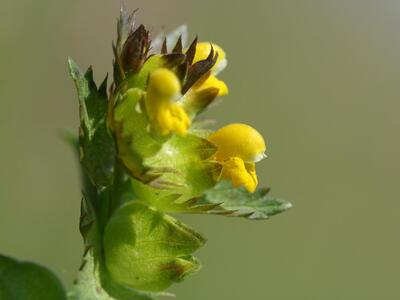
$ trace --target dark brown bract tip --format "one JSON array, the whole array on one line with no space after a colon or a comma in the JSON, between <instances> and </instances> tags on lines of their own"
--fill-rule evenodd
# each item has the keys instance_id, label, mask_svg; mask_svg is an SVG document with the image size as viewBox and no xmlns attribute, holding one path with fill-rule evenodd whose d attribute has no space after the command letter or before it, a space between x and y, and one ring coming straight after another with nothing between
<instances>
[{"instance_id":1,"label":"dark brown bract tip","mask_svg":"<svg viewBox=\"0 0 400 300\"><path fill-rule=\"evenodd\" d=\"M166 54L168 53L167 44L167 38L165 37L163 42L161 50L161 54Z\"/></svg>"},{"instance_id":2,"label":"dark brown bract tip","mask_svg":"<svg viewBox=\"0 0 400 300\"><path fill-rule=\"evenodd\" d=\"M196 50L198 39L197 35L191 44L186 52L186 62L190 65L192 64L196 53Z\"/></svg>"},{"instance_id":3,"label":"dark brown bract tip","mask_svg":"<svg viewBox=\"0 0 400 300\"><path fill-rule=\"evenodd\" d=\"M218 52L215 52L212 46L211 45L211 50L207 58L204 60L199 61L190 66L188 72L187 78L185 83L182 88L182 94L184 94L204 75L211 70L211 69L215 64L218 58Z\"/></svg>"},{"instance_id":4,"label":"dark brown bract tip","mask_svg":"<svg viewBox=\"0 0 400 300\"><path fill-rule=\"evenodd\" d=\"M179 36L179 37L172 51L172 53L183 53L182 37L183 36Z\"/></svg>"},{"instance_id":5,"label":"dark brown bract tip","mask_svg":"<svg viewBox=\"0 0 400 300\"><path fill-rule=\"evenodd\" d=\"M124 44L121 56L121 60L123 68L125 73L132 72L136 72L140 69L147 57L150 46L149 31L143 26L145 25L140 25L137 29L130 34Z\"/></svg>"}]
</instances>

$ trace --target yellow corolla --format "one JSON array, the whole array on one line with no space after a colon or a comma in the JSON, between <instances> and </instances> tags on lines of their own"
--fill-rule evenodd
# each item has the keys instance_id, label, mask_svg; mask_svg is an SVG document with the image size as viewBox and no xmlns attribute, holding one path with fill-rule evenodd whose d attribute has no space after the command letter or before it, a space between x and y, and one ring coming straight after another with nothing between
<instances>
[{"instance_id":1,"label":"yellow corolla","mask_svg":"<svg viewBox=\"0 0 400 300\"><path fill-rule=\"evenodd\" d=\"M234 123L219 129L209 137L210 141L219 147L216 154L216 160L222 161L234 157L239 157L246 162L257 162L266 156L265 155L266 147L264 139L258 131L249 125L238 123Z\"/></svg>"},{"instance_id":2,"label":"yellow corolla","mask_svg":"<svg viewBox=\"0 0 400 300\"><path fill-rule=\"evenodd\" d=\"M197 91L211 87L219 88L218 96L224 96L228 94L228 88L224 81L220 80L215 76L227 66L226 54L222 48L215 44L207 42L199 42L196 46L196 50L194 58L193 63L206 59L210 53L212 48L219 55L215 64L211 70L211 74L209 76L200 86L196 86Z\"/></svg>"},{"instance_id":3,"label":"yellow corolla","mask_svg":"<svg viewBox=\"0 0 400 300\"><path fill-rule=\"evenodd\" d=\"M185 135L191 123L185 111L179 104L174 101L181 89L181 86L179 80L173 72L164 68L160 68L150 74L148 85L145 98L145 104L148 116L153 127L162 135L168 135L169 133L174 132L180 135Z\"/></svg>"},{"instance_id":4,"label":"yellow corolla","mask_svg":"<svg viewBox=\"0 0 400 300\"><path fill-rule=\"evenodd\" d=\"M258 182L255 169L255 163L266 157L265 153L266 149L265 141L259 132L250 126L249 125L236 123L238 124L231 124L220 129L208 137L211 142L217 146L217 151L213 157L222 165L221 178L224 179L230 180L235 187L243 186L250 192L254 192L257 186Z\"/></svg>"},{"instance_id":5,"label":"yellow corolla","mask_svg":"<svg viewBox=\"0 0 400 300\"><path fill-rule=\"evenodd\" d=\"M230 158L223 162L223 167L221 173L221 178L232 181L233 186L238 187L242 186L246 188L250 192L254 192L257 186L258 181L255 170L255 163L245 163L242 159L237 157L232 157L234 158Z\"/></svg>"},{"instance_id":6,"label":"yellow corolla","mask_svg":"<svg viewBox=\"0 0 400 300\"><path fill-rule=\"evenodd\" d=\"M218 55L217 61L212 69L213 73L216 74L226 67L227 62L226 58L226 54L223 49L219 46L213 43L207 42L199 42L196 46L196 51L193 62L197 62L201 60L205 60L207 58L211 51L212 48Z\"/></svg>"},{"instance_id":7,"label":"yellow corolla","mask_svg":"<svg viewBox=\"0 0 400 300\"><path fill-rule=\"evenodd\" d=\"M214 75L210 75L197 89L197 91L198 91L212 87L217 88L218 88L218 96L223 96L227 95L229 91L227 86L224 81L220 80L215 76Z\"/></svg>"}]
</instances>

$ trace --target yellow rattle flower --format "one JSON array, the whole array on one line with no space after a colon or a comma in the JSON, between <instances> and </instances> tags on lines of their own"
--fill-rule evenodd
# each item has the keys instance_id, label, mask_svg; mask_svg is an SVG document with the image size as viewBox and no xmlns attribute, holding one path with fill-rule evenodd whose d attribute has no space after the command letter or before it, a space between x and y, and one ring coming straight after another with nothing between
<instances>
[{"instance_id":1,"label":"yellow rattle flower","mask_svg":"<svg viewBox=\"0 0 400 300\"><path fill-rule=\"evenodd\" d=\"M227 64L226 54L222 48L215 44L207 42L201 42L196 44L196 48L195 57L194 55L193 63L206 59L210 53L212 48L217 54L218 52L218 57L216 62L212 69L211 68L211 73L207 79L198 86L196 88L197 91L211 87L219 88L218 96L224 96L228 94L228 88L224 81L220 80L215 76L225 68Z\"/></svg>"},{"instance_id":2,"label":"yellow rattle flower","mask_svg":"<svg viewBox=\"0 0 400 300\"><path fill-rule=\"evenodd\" d=\"M195 63L201 60L205 60L208 56L210 53L212 48L217 54L218 52L218 57L216 62L212 69L210 69L214 72L212 73L217 74L225 68L227 64L226 55L225 51L219 46L213 43L207 42L199 42L196 46L196 52L194 58L193 63Z\"/></svg>"},{"instance_id":3,"label":"yellow rattle flower","mask_svg":"<svg viewBox=\"0 0 400 300\"><path fill-rule=\"evenodd\" d=\"M215 159L222 164L221 178L224 179L230 180L235 187L243 186L250 192L254 192L257 186L258 182L255 169L255 163L266 157L265 153L266 149L265 141L259 132L250 126L243 124L235 123L237 124L231 124L220 129L211 135L210 135L208 139L217 146L217 151L214 156Z\"/></svg>"},{"instance_id":4,"label":"yellow rattle flower","mask_svg":"<svg viewBox=\"0 0 400 300\"><path fill-rule=\"evenodd\" d=\"M200 91L211 87L216 88L218 88L218 96L223 96L227 95L229 91L227 86L225 82L221 80L219 80L216 76L212 75L210 75L196 90L196 91Z\"/></svg>"},{"instance_id":5,"label":"yellow rattle flower","mask_svg":"<svg viewBox=\"0 0 400 300\"><path fill-rule=\"evenodd\" d=\"M174 132L180 135L186 135L186 134L191 122L183 108L179 104L174 102L174 100L179 94L181 87L179 80L173 72L164 68L160 68L150 74L145 99L145 104L148 116L153 127L163 135L167 135Z\"/></svg>"}]
</instances>

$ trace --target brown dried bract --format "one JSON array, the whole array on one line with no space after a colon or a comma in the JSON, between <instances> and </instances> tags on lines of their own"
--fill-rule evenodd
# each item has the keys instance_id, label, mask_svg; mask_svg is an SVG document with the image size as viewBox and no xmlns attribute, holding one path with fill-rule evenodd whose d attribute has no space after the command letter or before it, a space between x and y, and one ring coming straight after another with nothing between
<instances>
[{"instance_id":1,"label":"brown dried bract","mask_svg":"<svg viewBox=\"0 0 400 300\"><path fill-rule=\"evenodd\" d=\"M148 54L150 47L149 31L145 29L144 25L140 25L136 30L129 35L123 47L121 58L122 65L125 73L130 72L135 72L139 71Z\"/></svg>"}]
</instances>

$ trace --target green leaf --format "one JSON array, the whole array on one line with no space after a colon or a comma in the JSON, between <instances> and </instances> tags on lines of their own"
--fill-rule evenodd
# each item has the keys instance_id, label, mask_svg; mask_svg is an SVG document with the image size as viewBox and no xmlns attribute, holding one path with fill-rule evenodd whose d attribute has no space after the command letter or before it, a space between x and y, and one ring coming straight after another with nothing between
<instances>
[{"instance_id":1,"label":"green leaf","mask_svg":"<svg viewBox=\"0 0 400 300\"><path fill-rule=\"evenodd\" d=\"M209 211L208 213L219 214L236 217L243 217L254 220L259 220L266 219L276 214L283 212L292 207L292 204L284 200L274 197L268 195L269 190L264 188L259 188L253 193L248 192L245 188L234 188L230 182L222 181L211 189L207 190L204 195L198 202L202 204L220 204L214 209Z\"/></svg>"},{"instance_id":2,"label":"green leaf","mask_svg":"<svg viewBox=\"0 0 400 300\"><path fill-rule=\"evenodd\" d=\"M80 137L79 135L81 161L84 168L89 177L96 186L100 187L112 184L112 173L115 160L115 148L113 139L109 133L107 127L107 112L108 108L107 93L107 77L98 90L93 78L93 72L90 67L84 75L73 60L69 59L69 68L70 74L75 84L78 94L80 110Z\"/></svg>"},{"instance_id":3,"label":"green leaf","mask_svg":"<svg viewBox=\"0 0 400 300\"><path fill-rule=\"evenodd\" d=\"M9 266L13 264L16 264L17 262L16 260L6 256L4 256L0 254L0 277L3 270L4 270Z\"/></svg>"},{"instance_id":4,"label":"green leaf","mask_svg":"<svg viewBox=\"0 0 400 300\"><path fill-rule=\"evenodd\" d=\"M175 282L181 281L188 275L198 270L200 266L199 261L190 255L204 244L205 240L200 234L172 217L150 208L145 204L135 201L127 204L116 211L106 227L104 238L105 257L107 268L115 282L138 289L152 291L160 291L165 289Z\"/></svg>"},{"instance_id":5,"label":"green leaf","mask_svg":"<svg viewBox=\"0 0 400 300\"><path fill-rule=\"evenodd\" d=\"M21 262L5 256L0 255L0 299L19 300L62 300L67 299L64 289L60 281L51 271L44 267L31 262Z\"/></svg>"}]
</instances>

